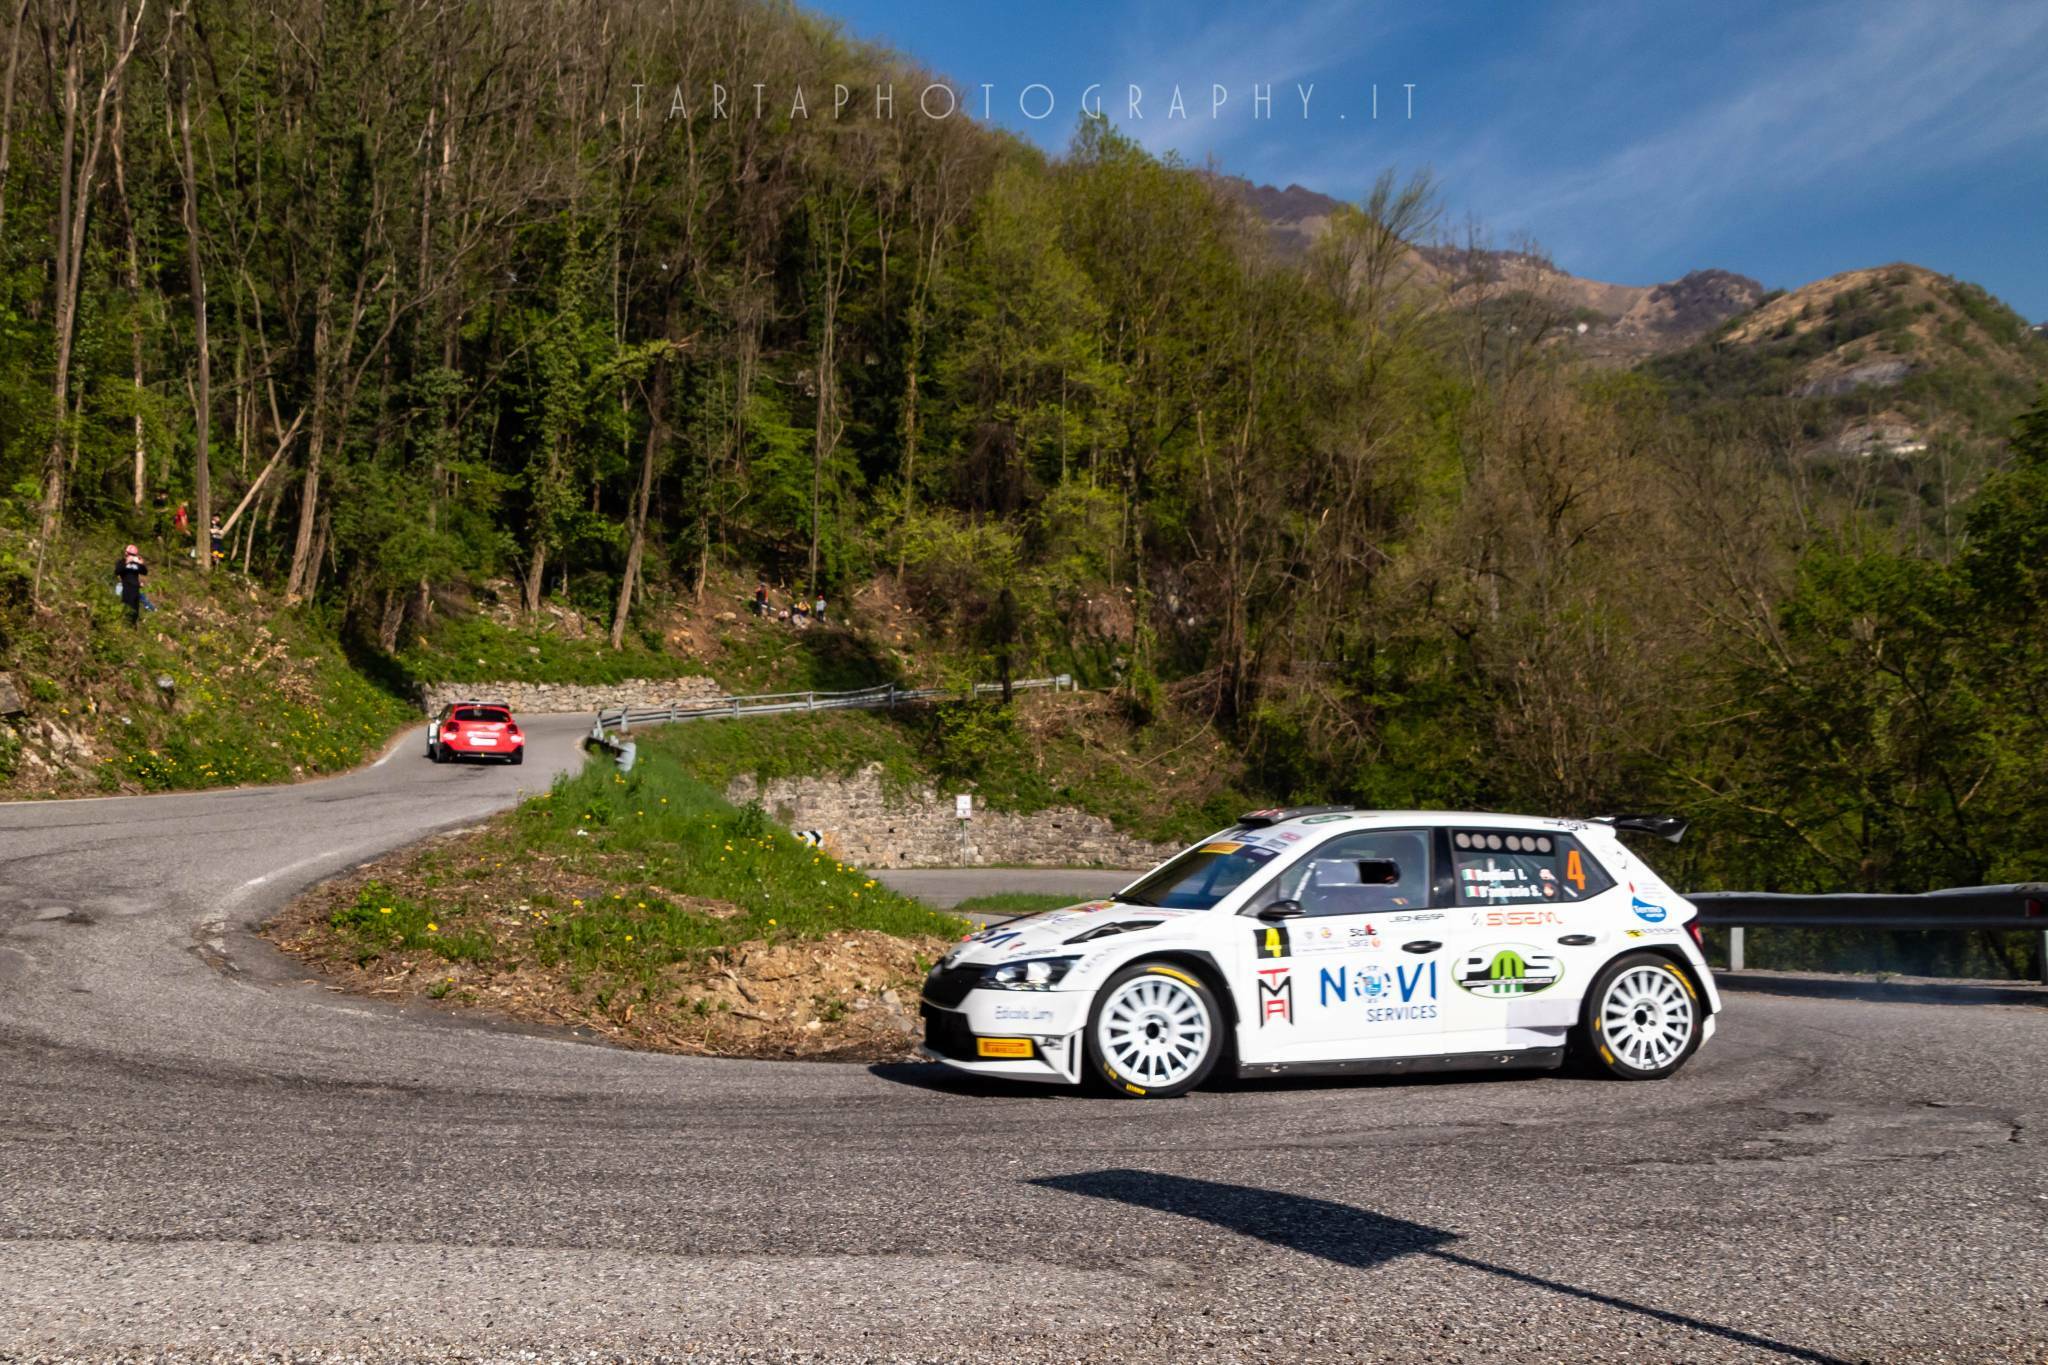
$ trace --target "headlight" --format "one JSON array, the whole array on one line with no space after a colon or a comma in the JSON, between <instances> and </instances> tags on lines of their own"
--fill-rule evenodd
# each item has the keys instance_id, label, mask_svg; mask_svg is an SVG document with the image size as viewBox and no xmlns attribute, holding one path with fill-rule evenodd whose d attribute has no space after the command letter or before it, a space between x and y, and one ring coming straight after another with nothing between
<instances>
[{"instance_id":1,"label":"headlight","mask_svg":"<svg viewBox=\"0 0 2048 1365\"><path fill-rule=\"evenodd\" d=\"M984 988L1018 990L1045 990L1057 985L1079 959L1074 956L1031 959L997 965L986 970L979 984Z\"/></svg>"}]
</instances>

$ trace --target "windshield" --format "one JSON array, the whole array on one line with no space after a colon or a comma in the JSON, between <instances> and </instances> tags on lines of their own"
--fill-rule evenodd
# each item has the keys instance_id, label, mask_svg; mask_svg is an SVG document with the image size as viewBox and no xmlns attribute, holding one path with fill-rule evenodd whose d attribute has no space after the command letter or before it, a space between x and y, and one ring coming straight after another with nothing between
<instances>
[{"instance_id":1,"label":"windshield","mask_svg":"<svg viewBox=\"0 0 2048 1365\"><path fill-rule=\"evenodd\" d=\"M509 713L501 709L480 707L460 707L455 709L451 718L456 721L505 723L510 720Z\"/></svg>"},{"instance_id":2,"label":"windshield","mask_svg":"<svg viewBox=\"0 0 2048 1365\"><path fill-rule=\"evenodd\" d=\"M1160 908L1196 910L1211 909L1255 871L1277 856L1278 850L1227 836L1196 846L1172 860L1115 898L1127 904Z\"/></svg>"}]
</instances>

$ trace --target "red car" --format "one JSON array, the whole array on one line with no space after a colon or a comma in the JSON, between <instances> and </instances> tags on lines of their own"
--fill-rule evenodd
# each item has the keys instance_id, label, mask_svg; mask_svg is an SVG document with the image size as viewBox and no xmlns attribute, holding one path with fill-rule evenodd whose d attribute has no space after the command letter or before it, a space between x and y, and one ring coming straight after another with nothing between
<instances>
[{"instance_id":1,"label":"red car","mask_svg":"<svg viewBox=\"0 0 2048 1365\"><path fill-rule=\"evenodd\" d=\"M466 757L496 757L516 765L523 762L523 736L507 705L472 701L461 701L447 704L428 727L428 756L436 762L447 762Z\"/></svg>"}]
</instances>

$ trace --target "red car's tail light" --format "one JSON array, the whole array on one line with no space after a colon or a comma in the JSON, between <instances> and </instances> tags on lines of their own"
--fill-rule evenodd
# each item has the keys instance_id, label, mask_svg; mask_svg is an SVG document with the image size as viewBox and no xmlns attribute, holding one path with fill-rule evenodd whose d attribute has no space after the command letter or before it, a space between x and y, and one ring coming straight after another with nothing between
<instances>
[{"instance_id":1,"label":"red car's tail light","mask_svg":"<svg viewBox=\"0 0 2048 1365\"><path fill-rule=\"evenodd\" d=\"M449 721L442 726L441 733L444 738L452 738L460 735L460 727L457 722Z\"/></svg>"}]
</instances>

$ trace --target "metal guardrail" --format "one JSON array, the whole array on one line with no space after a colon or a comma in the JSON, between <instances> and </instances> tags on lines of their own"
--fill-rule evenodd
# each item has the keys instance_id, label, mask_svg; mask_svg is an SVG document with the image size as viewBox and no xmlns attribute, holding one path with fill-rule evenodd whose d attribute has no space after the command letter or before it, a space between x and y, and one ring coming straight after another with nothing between
<instances>
[{"instance_id":1,"label":"metal guardrail","mask_svg":"<svg viewBox=\"0 0 2048 1365\"><path fill-rule=\"evenodd\" d=\"M907 703L998 695L1004 691L1002 683L984 683L970 688L903 689L892 684L846 692L811 692L730 696L644 708L624 707L598 712L591 736L593 743L604 743L610 732L629 733L634 727L691 720L801 713L843 709L888 709ZM1043 690L1072 690L1075 685L1069 674L1054 677L1014 681L1009 685L1012 691Z\"/></svg>"},{"instance_id":2,"label":"metal guardrail","mask_svg":"<svg viewBox=\"0 0 2048 1365\"><path fill-rule=\"evenodd\" d=\"M1699 910L1698 923L1704 927L1724 927L1730 930L1730 970L1744 969L1744 929L1751 927L1882 929L1924 931L2037 931L2040 935L2041 978L2048 985L2048 884L2024 883L1987 887L1957 888L1919 894L1877 894L1855 893L1812 895L1740 892L1702 892L1686 896Z\"/></svg>"}]
</instances>

